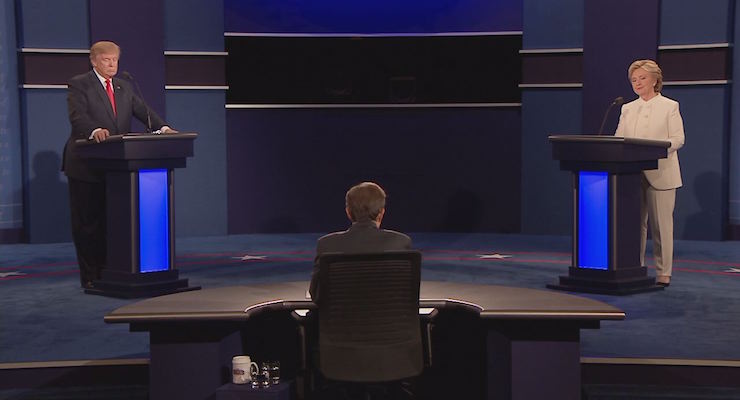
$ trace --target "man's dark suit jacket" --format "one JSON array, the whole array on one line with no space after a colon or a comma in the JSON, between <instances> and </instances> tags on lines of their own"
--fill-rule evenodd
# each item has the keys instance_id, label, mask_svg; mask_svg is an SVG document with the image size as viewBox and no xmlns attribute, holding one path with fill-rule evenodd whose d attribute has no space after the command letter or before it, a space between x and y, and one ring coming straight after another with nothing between
<instances>
[{"instance_id":1,"label":"man's dark suit jacket","mask_svg":"<svg viewBox=\"0 0 740 400\"><path fill-rule=\"evenodd\" d=\"M322 254L331 252L354 253L363 253L380 252L390 250L407 250L411 249L411 238L404 234L396 231L380 229L371 221L353 223L347 231L331 233L320 238L317 243L316 257L309 291L314 302L318 300L319 291L318 284L319 265L318 262L319 258Z\"/></svg>"},{"instance_id":2,"label":"man's dark suit jacket","mask_svg":"<svg viewBox=\"0 0 740 400\"><path fill-rule=\"evenodd\" d=\"M75 141L79 139L87 139L95 128L104 128L109 130L111 135L130 133L132 115L145 124L147 120L147 106L135 93L129 81L112 77L117 112L115 118L106 91L93 70L87 73L76 76L69 80L68 101L69 119L72 127L70 137L65 146L62 167L67 176L89 182L99 182L103 180L103 176L101 172L89 167L85 161L77 156L75 152ZM164 121L150 109L150 115L153 129L158 129L165 125Z\"/></svg>"}]
</instances>

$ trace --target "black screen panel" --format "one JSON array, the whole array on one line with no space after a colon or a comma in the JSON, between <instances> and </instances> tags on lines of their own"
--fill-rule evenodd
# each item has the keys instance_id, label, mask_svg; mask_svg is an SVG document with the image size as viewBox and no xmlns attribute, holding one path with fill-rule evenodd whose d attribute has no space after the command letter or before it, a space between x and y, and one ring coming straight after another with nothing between
<instances>
[{"instance_id":1,"label":"black screen panel","mask_svg":"<svg viewBox=\"0 0 740 400\"><path fill-rule=\"evenodd\" d=\"M227 58L228 104L298 104L471 103L501 103L520 102L521 62L519 52L521 45L521 35L491 35L485 36L348 37L248 37L234 36L226 38Z\"/></svg>"}]
</instances>

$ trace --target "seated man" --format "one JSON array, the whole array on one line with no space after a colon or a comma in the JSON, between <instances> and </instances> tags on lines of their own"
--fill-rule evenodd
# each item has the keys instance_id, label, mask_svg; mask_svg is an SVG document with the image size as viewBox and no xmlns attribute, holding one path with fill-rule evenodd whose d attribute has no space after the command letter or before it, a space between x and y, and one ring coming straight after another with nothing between
<instances>
[{"instance_id":1,"label":"seated man","mask_svg":"<svg viewBox=\"0 0 740 400\"><path fill-rule=\"evenodd\" d=\"M316 259L309 291L314 302L318 300L319 293L318 282L318 260L321 255L328 252L361 253L381 252L388 250L407 250L411 248L411 240L409 236L395 231L380 229L381 222L384 216L386 195L383 189L377 184L370 182L364 182L350 188L346 194L346 213L352 224L348 230L329 234L320 238L317 243Z\"/></svg>"}]
</instances>

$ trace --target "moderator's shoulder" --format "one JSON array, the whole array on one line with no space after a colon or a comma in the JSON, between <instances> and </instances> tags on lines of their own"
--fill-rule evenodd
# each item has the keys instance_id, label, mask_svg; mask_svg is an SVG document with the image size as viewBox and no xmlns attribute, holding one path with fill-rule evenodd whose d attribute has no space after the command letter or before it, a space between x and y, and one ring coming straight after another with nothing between
<instances>
[{"instance_id":1,"label":"moderator's shoulder","mask_svg":"<svg viewBox=\"0 0 740 400\"><path fill-rule=\"evenodd\" d=\"M339 232L334 232L321 236L316 242L320 245L323 243L329 242L335 239L336 239L346 233L346 231L337 231Z\"/></svg>"},{"instance_id":2,"label":"moderator's shoulder","mask_svg":"<svg viewBox=\"0 0 740 400\"><path fill-rule=\"evenodd\" d=\"M396 231L392 230L383 229L382 231L387 234L390 235L398 237L400 239L404 239L410 241L411 241L411 238L407 235L401 232Z\"/></svg>"},{"instance_id":3,"label":"moderator's shoulder","mask_svg":"<svg viewBox=\"0 0 740 400\"><path fill-rule=\"evenodd\" d=\"M316 247L317 256L323 253L331 251L336 251L337 246L341 247L342 243L346 242L347 231L339 231L331 233L322 236L317 240Z\"/></svg>"}]
</instances>

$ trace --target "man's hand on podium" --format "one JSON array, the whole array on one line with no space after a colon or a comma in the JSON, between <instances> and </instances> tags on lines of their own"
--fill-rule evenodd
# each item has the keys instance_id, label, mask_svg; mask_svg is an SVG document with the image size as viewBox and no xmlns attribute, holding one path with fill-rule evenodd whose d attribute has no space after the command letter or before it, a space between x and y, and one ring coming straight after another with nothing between
<instances>
[{"instance_id":1,"label":"man's hand on podium","mask_svg":"<svg viewBox=\"0 0 740 400\"><path fill-rule=\"evenodd\" d=\"M161 133L164 134L174 134L178 133L178 131L169 127L170 126L163 126L161 129Z\"/></svg>"},{"instance_id":2,"label":"man's hand on podium","mask_svg":"<svg viewBox=\"0 0 740 400\"><path fill-rule=\"evenodd\" d=\"M103 128L99 128L94 131L92 135L92 139L97 143L99 143L106 140L110 135L109 130Z\"/></svg>"}]
</instances>

